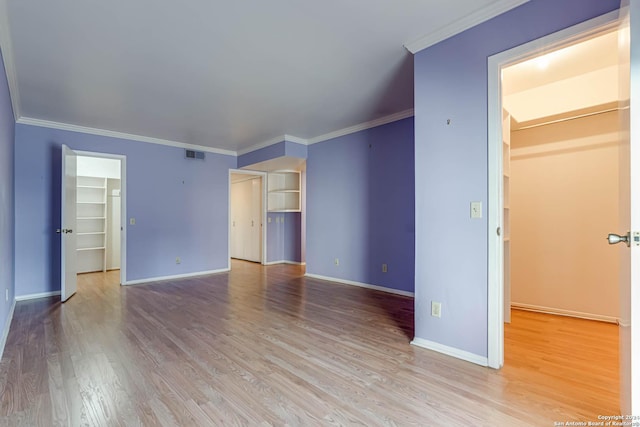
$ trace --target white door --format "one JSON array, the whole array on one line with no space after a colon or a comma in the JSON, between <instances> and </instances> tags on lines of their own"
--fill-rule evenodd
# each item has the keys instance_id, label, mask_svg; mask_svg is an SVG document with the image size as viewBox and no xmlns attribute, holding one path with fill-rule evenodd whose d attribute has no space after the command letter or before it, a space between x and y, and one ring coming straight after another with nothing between
<instances>
[{"instance_id":1,"label":"white door","mask_svg":"<svg viewBox=\"0 0 640 427\"><path fill-rule=\"evenodd\" d=\"M619 51L621 60L620 87L622 126L620 150L620 230L611 230L612 233L619 234L632 241L619 243L620 261L620 358L621 410L622 414L640 415L640 338L640 168L640 106L634 103L640 101L640 47L640 0L625 1L621 4L621 24L619 40ZM614 238L610 237L609 241L613 244Z\"/></svg>"},{"instance_id":2,"label":"white door","mask_svg":"<svg viewBox=\"0 0 640 427\"><path fill-rule=\"evenodd\" d=\"M244 231L243 222L241 217L243 213L243 205L244 201L243 192L243 182L231 184L231 238L230 236L231 244L230 255L232 258L243 259L244 257L243 249Z\"/></svg>"},{"instance_id":3,"label":"white door","mask_svg":"<svg viewBox=\"0 0 640 427\"><path fill-rule=\"evenodd\" d=\"M76 240L76 209L77 187L77 157L76 153L63 144L62 149L61 190L61 222L59 231L61 239L61 299L63 302L69 299L77 290Z\"/></svg>"},{"instance_id":4,"label":"white door","mask_svg":"<svg viewBox=\"0 0 640 427\"><path fill-rule=\"evenodd\" d=\"M262 245L262 179L259 177L231 184L231 244L230 252L232 258L242 259L261 263Z\"/></svg>"},{"instance_id":5,"label":"white door","mask_svg":"<svg viewBox=\"0 0 640 427\"><path fill-rule=\"evenodd\" d=\"M245 256L248 261L261 262L261 248L262 226L261 222L262 214L261 198L262 190L262 183L260 178L250 180L247 188L248 206L247 230L245 244Z\"/></svg>"}]
</instances>

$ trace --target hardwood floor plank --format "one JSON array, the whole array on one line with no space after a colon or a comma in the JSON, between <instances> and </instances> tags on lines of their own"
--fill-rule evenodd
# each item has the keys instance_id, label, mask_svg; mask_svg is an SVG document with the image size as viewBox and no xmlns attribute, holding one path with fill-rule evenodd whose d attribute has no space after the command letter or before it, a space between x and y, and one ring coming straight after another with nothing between
<instances>
[{"instance_id":1,"label":"hardwood floor plank","mask_svg":"<svg viewBox=\"0 0 640 427\"><path fill-rule=\"evenodd\" d=\"M553 425L553 421L595 421L597 415L618 413L618 331L615 325L519 311L512 312L512 323L505 326L505 367L498 372L409 345L413 335L413 298L302 277L303 267L287 265L264 266L233 260L232 272L130 287L119 287L119 271L79 275L78 293L63 305L58 298L18 302L0 368L0 425L141 426L259 426L263 425L462 426Z\"/></svg>"}]
</instances>

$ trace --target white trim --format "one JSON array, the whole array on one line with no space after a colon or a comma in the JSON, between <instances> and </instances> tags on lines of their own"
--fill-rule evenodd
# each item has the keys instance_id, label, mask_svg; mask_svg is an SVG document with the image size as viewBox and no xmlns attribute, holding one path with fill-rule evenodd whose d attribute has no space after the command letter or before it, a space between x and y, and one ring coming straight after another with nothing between
<instances>
[{"instance_id":1,"label":"white trim","mask_svg":"<svg viewBox=\"0 0 640 427\"><path fill-rule=\"evenodd\" d=\"M466 30L504 13L523 4L530 0L501 0L493 3L449 24L406 44L403 46L413 54L438 43Z\"/></svg>"},{"instance_id":2,"label":"white trim","mask_svg":"<svg viewBox=\"0 0 640 427\"><path fill-rule=\"evenodd\" d=\"M172 280L189 278L205 276L220 273L227 272L230 270L227 268L205 271L175 275L154 277L150 278L143 279L139 279L125 282L124 285L128 286L131 285L147 284L147 283L167 281Z\"/></svg>"},{"instance_id":3,"label":"white trim","mask_svg":"<svg viewBox=\"0 0 640 427\"><path fill-rule=\"evenodd\" d=\"M361 131L387 124L414 116L414 108L410 109L369 121L358 124L308 139L308 145L310 145Z\"/></svg>"},{"instance_id":4,"label":"white trim","mask_svg":"<svg viewBox=\"0 0 640 427\"><path fill-rule=\"evenodd\" d=\"M368 284L366 283L354 281L321 275L306 273L305 276L310 278L333 282L370 289L384 292L408 297L414 297L414 293L406 291L398 290L377 285Z\"/></svg>"},{"instance_id":5,"label":"white trim","mask_svg":"<svg viewBox=\"0 0 640 427\"><path fill-rule=\"evenodd\" d=\"M0 47L4 61L4 66L9 88L9 92L15 121L17 121L20 116L21 112L20 97L18 87L17 73L15 67L13 51L13 46L10 29L8 7L8 2L2 2L4 9L0 13L2 17L0 24Z\"/></svg>"},{"instance_id":6,"label":"white trim","mask_svg":"<svg viewBox=\"0 0 640 427\"><path fill-rule=\"evenodd\" d=\"M512 302L511 304L512 308L526 311L542 313L584 319L604 322L611 323L620 324L620 319L616 317L576 311L562 309L542 306L527 304Z\"/></svg>"},{"instance_id":7,"label":"white trim","mask_svg":"<svg viewBox=\"0 0 640 427\"><path fill-rule=\"evenodd\" d=\"M306 262L298 262L286 260L280 260L276 261L272 261L263 263L263 265L267 266L281 264L285 264L302 266L306 265Z\"/></svg>"},{"instance_id":8,"label":"white trim","mask_svg":"<svg viewBox=\"0 0 640 427\"><path fill-rule=\"evenodd\" d=\"M181 148L198 150L213 153L232 156L237 156L235 151L227 150L169 140L151 137L108 130L82 126L59 122L50 121L26 117L20 117L15 123L62 130L116 138L143 142L174 147Z\"/></svg>"},{"instance_id":9,"label":"white trim","mask_svg":"<svg viewBox=\"0 0 640 427\"><path fill-rule=\"evenodd\" d=\"M345 128L337 130L308 139L298 137L290 135L285 135L268 140L237 151L238 156L242 155L286 141L297 143L303 145L310 145L353 133L387 124L414 116L414 109L409 109L373 120L361 123Z\"/></svg>"},{"instance_id":10,"label":"white trim","mask_svg":"<svg viewBox=\"0 0 640 427\"><path fill-rule=\"evenodd\" d=\"M579 40L604 31L617 29L618 14L617 10L497 54L488 58L488 135L488 262L488 300L487 304L488 316L487 320L488 332L487 340L488 348L488 367L499 369L504 365L504 285L503 281L504 267L504 258L502 238L496 235L497 226L503 228L503 219L502 130L501 68L561 47L575 43Z\"/></svg>"},{"instance_id":11,"label":"white trim","mask_svg":"<svg viewBox=\"0 0 640 427\"><path fill-rule=\"evenodd\" d=\"M246 148L237 151L237 157L264 148L283 142L291 142L303 145L308 145L308 139L286 134L281 136L275 137L265 141L258 143Z\"/></svg>"},{"instance_id":12,"label":"white trim","mask_svg":"<svg viewBox=\"0 0 640 427\"><path fill-rule=\"evenodd\" d=\"M291 135L285 134L284 137L284 141L289 142L291 142L303 145L308 145L308 140L303 138L298 137Z\"/></svg>"},{"instance_id":13,"label":"white trim","mask_svg":"<svg viewBox=\"0 0 640 427\"><path fill-rule=\"evenodd\" d=\"M419 347L434 351L443 354L453 357L482 366L488 366L488 358L462 350L420 338L414 338L410 344Z\"/></svg>"},{"instance_id":14,"label":"white trim","mask_svg":"<svg viewBox=\"0 0 640 427\"><path fill-rule=\"evenodd\" d=\"M410 109L338 130L308 139L286 134L251 146L237 151L227 150L151 137L82 126L59 122L50 121L26 117L20 117L16 119L16 123L41 127L95 135L143 142L180 148L191 149L213 153L238 157L245 154L283 142L291 142L303 145L310 145L387 124L414 116L414 109Z\"/></svg>"},{"instance_id":15,"label":"white trim","mask_svg":"<svg viewBox=\"0 0 640 427\"><path fill-rule=\"evenodd\" d=\"M14 314L16 303L16 299L14 299L11 306L8 316L6 320L4 329L0 343L0 361L4 355L4 351L8 336L11 324Z\"/></svg>"},{"instance_id":16,"label":"white trim","mask_svg":"<svg viewBox=\"0 0 640 427\"><path fill-rule=\"evenodd\" d=\"M24 295L15 297L15 301L23 301L35 299L46 298L50 297L59 296L61 295L61 291L50 291L52 292L47 292L31 294Z\"/></svg>"}]
</instances>

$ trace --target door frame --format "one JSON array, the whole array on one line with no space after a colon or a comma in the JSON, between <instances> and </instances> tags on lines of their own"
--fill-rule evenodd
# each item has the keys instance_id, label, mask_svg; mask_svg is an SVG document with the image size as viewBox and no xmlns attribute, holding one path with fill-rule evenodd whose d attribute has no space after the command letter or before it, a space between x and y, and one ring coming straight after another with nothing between
<instances>
[{"instance_id":1,"label":"door frame","mask_svg":"<svg viewBox=\"0 0 640 427\"><path fill-rule=\"evenodd\" d=\"M231 178L231 174L241 174L261 177L261 185L262 189L261 194L262 199L261 204L261 224L262 238L260 262L261 265L266 265L267 259L267 178L268 174L266 172L238 169L229 169L228 180L228 234L227 238L228 242L228 269L231 270L231 229L232 225L231 210L231 187L232 183Z\"/></svg>"},{"instance_id":2,"label":"door frame","mask_svg":"<svg viewBox=\"0 0 640 427\"><path fill-rule=\"evenodd\" d=\"M120 160L120 170L121 190L120 194L121 204L120 214L121 218L120 263L120 286L126 284L126 277L127 231L127 224L126 205L127 195L126 162L126 155L113 154L97 152L83 151L74 150L78 156L101 158Z\"/></svg>"},{"instance_id":3,"label":"door frame","mask_svg":"<svg viewBox=\"0 0 640 427\"><path fill-rule=\"evenodd\" d=\"M580 40L603 32L617 30L619 20L619 12L617 10L494 55L488 58L488 231L488 354L488 366L499 370L504 364L504 249L501 236L496 231L504 228L503 208L504 196L503 179L502 112L501 73L502 68L575 43Z\"/></svg>"}]
</instances>

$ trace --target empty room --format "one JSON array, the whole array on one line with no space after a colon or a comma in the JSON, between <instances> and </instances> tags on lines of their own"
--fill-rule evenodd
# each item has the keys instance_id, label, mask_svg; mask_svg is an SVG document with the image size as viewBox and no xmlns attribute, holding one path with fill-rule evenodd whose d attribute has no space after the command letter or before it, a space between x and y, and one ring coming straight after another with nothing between
<instances>
[{"instance_id":1,"label":"empty room","mask_svg":"<svg viewBox=\"0 0 640 427\"><path fill-rule=\"evenodd\" d=\"M0 0L0 291L0 426L78 425L397 425L442 426L497 425L630 425L640 422L640 140L633 100L640 95L640 0L518 0L266 2L57 2ZM596 43L606 36L604 50L584 56L579 73L562 72L563 53ZM572 95L552 89L578 80L591 80ZM532 63L536 73L509 80L509 71ZM571 127L560 140L550 130ZM545 109L534 113L533 92Z\"/></svg>"}]
</instances>

